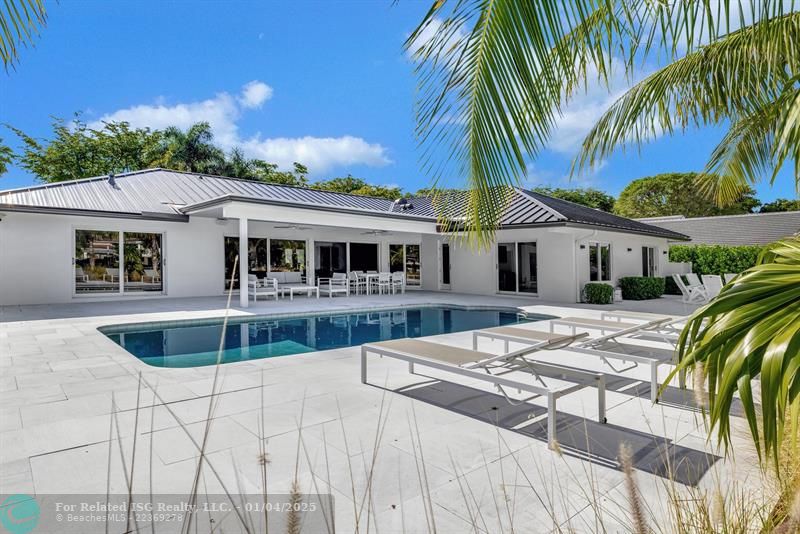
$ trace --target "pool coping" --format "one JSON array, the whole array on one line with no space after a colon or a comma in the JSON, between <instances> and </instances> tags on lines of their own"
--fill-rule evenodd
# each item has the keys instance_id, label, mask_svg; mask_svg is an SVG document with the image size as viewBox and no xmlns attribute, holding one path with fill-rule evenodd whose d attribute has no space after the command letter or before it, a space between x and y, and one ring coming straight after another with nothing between
<instances>
[{"instance_id":1,"label":"pool coping","mask_svg":"<svg viewBox=\"0 0 800 534\"><path fill-rule=\"evenodd\" d=\"M228 324L237 324L261 321L297 318L351 315L355 314L366 313L396 311L403 311L410 308L435 308L448 307L466 311L479 310L486 310L507 311L522 315L527 318L534 317L538 320L550 320L558 316L528 312L520 307L491 305L467 305L436 302L434 303L421 303L399 308L395 305L379 306L319 311L302 311L287 313L275 313L227 316L191 319L180 319L168 321L151 321L103 325L96 327L97 331L106 336L146 329L173 328L183 326L207 326L221 324L227 320Z\"/></svg>"}]
</instances>

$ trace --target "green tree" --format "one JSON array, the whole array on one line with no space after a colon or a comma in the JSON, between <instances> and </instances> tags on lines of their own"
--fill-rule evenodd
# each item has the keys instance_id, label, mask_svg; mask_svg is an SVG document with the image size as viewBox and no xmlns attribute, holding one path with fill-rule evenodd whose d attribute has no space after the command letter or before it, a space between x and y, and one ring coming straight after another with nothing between
<instances>
[{"instance_id":1,"label":"green tree","mask_svg":"<svg viewBox=\"0 0 800 534\"><path fill-rule=\"evenodd\" d=\"M568 201L607 212L612 212L615 201L614 197L602 191L592 188L576 188L572 189L543 187L535 187L533 191L556 198Z\"/></svg>"},{"instance_id":2,"label":"green tree","mask_svg":"<svg viewBox=\"0 0 800 534\"><path fill-rule=\"evenodd\" d=\"M163 164L163 154L161 149L162 133L145 128L132 129L127 122L106 122L101 129L91 129L77 117L69 123L61 119L55 119L52 124L54 137L48 141L39 140L27 135L15 128L11 128L19 137L23 144L22 153L16 157L20 166L46 182L54 182L77 179L146 168Z\"/></svg>"},{"instance_id":3,"label":"green tree","mask_svg":"<svg viewBox=\"0 0 800 534\"><path fill-rule=\"evenodd\" d=\"M163 132L162 143L162 149L165 155L166 166L172 169L202 173L215 174L224 174L226 167L225 155L223 151L213 144L213 132L208 122L200 122L192 125L185 132L179 128L174 126L166 128Z\"/></svg>"},{"instance_id":4,"label":"green tree","mask_svg":"<svg viewBox=\"0 0 800 534\"><path fill-rule=\"evenodd\" d=\"M666 173L634 180L624 188L614 206L614 212L622 216L631 218L652 217L675 215L683 215L687 217L695 217L751 213L761 204L755 197L755 191L747 185L736 202L723 208L716 206L712 198L697 189L698 173Z\"/></svg>"},{"instance_id":5,"label":"green tree","mask_svg":"<svg viewBox=\"0 0 800 534\"><path fill-rule=\"evenodd\" d=\"M555 5L551 2L436 0L405 45L415 55L421 88L417 113L417 131L430 179L463 175L472 191L463 222L475 243L490 248L505 206L498 186L520 183L533 156L547 146L562 109L578 92L593 84L609 89L621 71L630 81L657 67L617 99L588 134L573 165L576 172L596 166L618 149L635 149L660 136L711 125L727 129L725 135L709 157L701 185L721 204L737 200L745 187L769 175L773 182L784 164L794 164L795 187L800 188L800 4L778 0L744 0L649 2L638 0L569 0ZM758 276L742 276L732 287L737 297L718 307L715 301L691 317L691 334L683 336L682 363L693 359L702 364L705 376L723 376L709 384L709 412L723 442L730 436L728 393L737 389L743 397L750 395L750 380L762 373L763 417L746 411L756 445L778 450L781 424L791 414L796 424L800 410L800 332L800 308L796 305L798 252L796 244L786 244L756 267ZM748 316L734 314L751 295L767 292L772 297ZM793 261L794 277L779 274ZM795 295L795 301L782 302L775 294ZM790 326L778 331L763 327L770 324ZM758 434L758 424L769 431Z\"/></svg>"},{"instance_id":6,"label":"green tree","mask_svg":"<svg viewBox=\"0 0 800 534\"><path fill-rule=\"evenodd\" d=\"M780 198L771 202L763 204L760 209L760 213L784 212L789 211L800 211L800 200L793 200Z\"/></svg>"},{"instance_id":7,"label":"green tree","mask_svg":"<svg viewBox=\"0 0 800 534\"><path fill-rule=\"evenodd\" d=\"M12 149L4 144L3 145L2 138L0 138L0 177L8 171L8 166L13 163L14 157Z\"/></svg>"},{"instance_id":8,"label":"green tree","mask_svg":"<svg viewBox=\"0 0 800 534\"><path fill-rule=\"evenodd\" d=\"M0 8L0 57L6 70L18 61L20 46L27 46L32 45L40 30L46 24L47 16L43 0L6 0Z\"/></svg>"},{"instance_id":9,"label":"green tree","mask_svg":"<svg viewBox=\"0 0 800 534\"><path fill-rule=\"evenodd\" d=\"M317 189L329 191L367 196L378 197L395 200L403 196L402 190L398 187L391 187L369 184L365 180L349 175L345 177L339 177L324 181L316 182L310 187Z\"/></svg>"}]
</instances>

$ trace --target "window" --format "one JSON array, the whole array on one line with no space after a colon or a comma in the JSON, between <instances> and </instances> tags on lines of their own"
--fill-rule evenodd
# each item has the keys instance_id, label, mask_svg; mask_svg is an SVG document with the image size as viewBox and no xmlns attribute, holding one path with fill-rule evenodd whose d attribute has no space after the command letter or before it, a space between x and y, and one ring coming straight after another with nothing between
<instances>
[{"instance_id":1,"label":"window","mask_svg":"<svg viewBox=\"0 0 800 534\"><path fill-rule=\"evenodd\" d=\"M267 248L268 239L264 238L248 238L248 274L254 274L260 278L266 277L268 263ZM239 287L239 269L237 265L236 272L233 272L235 259L239 253L239 237L226 237L224 239L225 267L225 286L227 287L230 282L232 275L234 280L233 287L235 289Z\"/></svg>"},{"instance_id":2,"label":"window","mask_svg":"<svg viewBox=\"0 0 800 534\"><path fill-rule=\"evenodd\" d=\"M119 246L119 232L113 232L86 230L75 230L75 251L74 258L75 292L81 294L89 294L112 293L120 291Z\"/></svg>"},{"instance_id":3,"label":"window","mask_svg":"<svg viewBox=\"0 0 800 534\"><path fill-rule=\"evenodd\" d=\"M606 243L589 243L589 261L590 281L611 281L611 263L610 244Z\"/></svg>"},{"instance_id":4,"label":"window","mask_svg":"<svg viewBox=\"0 0 800 534\"><path fill-rule=\"evenodd\" d=\"M525 242L523 243L517 243L518 271L518 291L526 293L538 293L537 248L536 242Z\"/></svg>"},{"instance_id":5,"label":"window","mask_svg":"<svg viewBox=\"0 0 800 534\"><path fill-rule=\"evenodd\" d=\"M123 234L124 244L123 250L124 258L124 292L161 292L163 288L162 265L162 235L155 233L125 233Z\"/></svg>"},{"instance_id":6,"label":"window","mask_svg":"<svg viewBox=\"0 0 800 534\"><path fill-rule=\"evenodd\" d=\"M324 278L331 277L333 273L346 273L348 269L347 262L347 244L343 242L315 242L314 260L315 262L315 278Z\"/></svg>"},{"instance_id":7,"label":"window","mask_svg":"<svg viewBox=\"0 0 800 534\"><path fill-rule=\"evenodd\" d=\"M378 243L350 243L350 270L355 271L378 271Z\"/></svg>"},{"instance_id":8,"label":"window","mask_svg":"<svg viewBox=\"0 0 800 534\"><path fill-rule=\"evenodd\" d=\"M276 272L300 272L305 274L306 268L306 242L299 240L287 240L269 239L269 271Z\"/></svg>"},{"instance_id":9,"label":"window","mask_svg":"<svg viewBox=\"0 0 800 534\"><path fill-rule=\"evenodd\" d=\"M390 272L404 272L406 280L406 287L417 287L421 286L421 253L419 244L389 244L389 256Z\"/></svg>"}]
</instances>

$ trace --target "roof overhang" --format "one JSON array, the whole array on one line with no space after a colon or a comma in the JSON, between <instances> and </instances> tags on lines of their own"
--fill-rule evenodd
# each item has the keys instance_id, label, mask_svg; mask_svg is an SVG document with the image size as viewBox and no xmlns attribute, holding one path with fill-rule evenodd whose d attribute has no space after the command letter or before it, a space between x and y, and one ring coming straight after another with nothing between
<instances>
[{"instance_id":1,"label":"roof overhang","mask_svg":"<svg viewBox=\"0 0 800 534\"><path fill-rule=\"evenodd\" d=\"M670 231L656 232L637 231L633 229L622 228L609 225L604 225L583 223L568 221L554 221L548 222L524 224L502 225L497 230L513 230L564 227L565 228L581 228L607 231L628 234L641 235L666 239L672 241L690 241L691 238L682 234ZM445 231L443 225L437 225L437 232L441 233ZM456 231L467 231L462 226Z\"/></svg>"},{"instance_id":2,"label":"roof overhang","mask_svg":"<svg viewBox=\"0 0 800 534\"><path fill-rule=\"evenodd\" d=\"M282 202L227 195L213 200L182 207L182 211L187 215L208 216L219 216L221 211L222 218L233 219L245 218L252 220L287 223L308 224L323 226L431 234L437 233L435 220L430 218L407 216L397 214L315 205L301 205L291 202Z\"/></svg>"},{"instance_id":3,"label":"roof overhang","mask_svg":"<svg viewBox=\"0 0 800 534\"><path fill-rule=\"evenodd\" d=\"M84 210L68 208L48 207L19 205L13 204L0 204L0 211L45 214L111 218L133 219L178 222L189 222L189 216L184 214L175 213L175 214L152 212L124 212L93 210Z\"/></svg>"}]
</instances>

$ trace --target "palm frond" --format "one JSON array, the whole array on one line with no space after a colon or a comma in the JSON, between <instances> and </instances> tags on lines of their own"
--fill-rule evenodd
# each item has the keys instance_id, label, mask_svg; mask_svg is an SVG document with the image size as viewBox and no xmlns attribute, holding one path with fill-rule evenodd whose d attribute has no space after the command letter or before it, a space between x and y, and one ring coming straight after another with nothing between
<instances>
[{"instance_id":1,"label":"palm frond","mask_svg":"<svg viewBox=\"0 0 800 534\"><path fill-rule=\"evenodd\" d=\"M6 70L13 66L18 60L21 46L32 45L41 28L46 24L47 16L43 0L4 0L0 8L0 57Z\"/></svg>"},{"instance_id":2,"label":"palm frond","mask_svg":"<svg viewBox=\"0 0 800 534\"><path fill-rule=\"evenodd\" d=\"M771 455L776 462L784 434L784 425L790 413L796 413L800 402L800 237L796 236L773 244L760 257L756 266L744 272L731 284L725 286L719 296L693 314L681 334L678 345L679 364L669 379L681 370L693 372L697 363L701 363L709 381L709 416L712 429L717 428L720 442L728 448L730 444L730 409L738 392L759 454ZM760 418L757 397L753 391L752 382L759 374L761 379L760 390Z\"/></svg>"}]
</instances>

